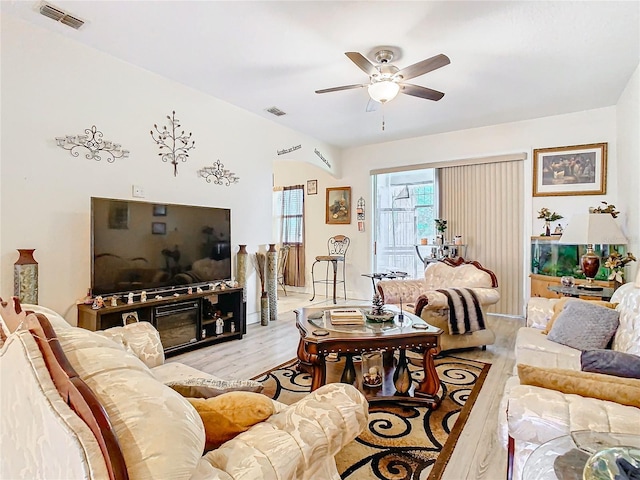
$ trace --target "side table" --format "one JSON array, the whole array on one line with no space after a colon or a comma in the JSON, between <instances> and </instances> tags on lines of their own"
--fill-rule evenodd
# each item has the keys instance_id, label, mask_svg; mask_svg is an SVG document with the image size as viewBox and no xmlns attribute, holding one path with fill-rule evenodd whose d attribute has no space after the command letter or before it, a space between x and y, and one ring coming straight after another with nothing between
<instances>
[{"instance_id":1,"label":"side table","mask_svg":"<svg viewBox=\"0 0 640 480\"><path fill-rule=\"evenodd\" d=\"M567 287L555 285L548 286L548 290L570 297L592 297L599 298L604 301L609 301L615 290L612 288L603 287L599 290L595 290L580 288L579 286Z\"/></svg>"},{"instance_id":2,"label":"side table","mask_svg":"<svg viewBox=\"0 0 640 480\"><path fill-rule=\"evenodd\" d=\"M373 273L361 274L365 277L371 278L372 282L373 292L375 296L376 290L375 280L387 279L404 278L408 276L408 273L395 271L394 272L382 273Z\"/></svg>"},{"instance_id":3,"label":"side table","mask_svg":"<svg viewBox=\"0 0 640 480\"><path fill-rule=\"evenodd\" d=\"M593 454L617 447L623 446L640 448L640 435L603 432L595 432L587 430L580 430L551 440L539 446L527 459L523 469L522 480L583 478L583 471L588 461Z\"/></svg>"}]
</instances>

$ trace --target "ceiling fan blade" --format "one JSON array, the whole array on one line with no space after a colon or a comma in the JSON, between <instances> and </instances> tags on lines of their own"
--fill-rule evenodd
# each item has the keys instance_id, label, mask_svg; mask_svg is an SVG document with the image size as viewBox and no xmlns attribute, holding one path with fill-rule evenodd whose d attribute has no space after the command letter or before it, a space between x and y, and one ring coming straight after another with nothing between
<instances>
[{"instance_id":1,"label":"ceiling fan blade","mask_svg":"<svg viewBox=\"0 0 640 480\"><path fill-rule=\"evenodd\" d=\"M314 92L318 94L325 93L326 93L344 90L366 87L369 85L367 84L353 84L355 85L350 85L335 87L325 89L317 90Z\"/></svg>"},{"instance_id":2,"label":"ceiling fan blade","mask_svg":"<svg viewBox=\"0 0 640 480\"><path fill-rule=\"evenodd\" d=\"M400 92L409 95L417 97L431 100L436 101L440 100L444 95L444 93L424 87L411 84L400 84Z\"/></svg>"},{"instance_id":3,"label":"ceiling fan blade","mask_svg":"<svg viewBox=\"0 0 640 480\"><path fill-rule=\"evenodd\" d=\"M357 52L347 52L344 54L362 70L370 76L378 72L374 64L372 63L362 55Z\"/></svg>"},{"instance_id":4,"label":"ceiling fan blade","mask_svg":"<svg viewBox=\"0 0 640 480\"><path fill-rule=\"evenodd\" d=\"M380 103L373 100L370 97L366 107L366 112L370 112L377 111L379 106L381 105Z\"/></svg>"},{"instance_id":5,"label":"ceiling fan blade","mask_svg":"<svg viewBox=\"0 0 640 480\"><path fill-rule=\"evenodd\" d=\"M397 72L393 77L402 77L402 80L407 80L424 74L450 64L450 60L445 54L440 54L404 68Z\"/></svg>"}]
</instances>

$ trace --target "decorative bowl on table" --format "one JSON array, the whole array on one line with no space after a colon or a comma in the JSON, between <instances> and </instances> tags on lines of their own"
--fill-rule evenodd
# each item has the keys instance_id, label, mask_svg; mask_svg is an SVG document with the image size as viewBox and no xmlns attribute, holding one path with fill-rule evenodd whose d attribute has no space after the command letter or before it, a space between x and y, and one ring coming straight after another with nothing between
<instances>
[{"instance_id":1,"label":"decorative bowl on table","mask_svg":"<svg viewBox=\"0 0 640 480\"><path fill-rule=\"evenodd\" d=\"M385 311L379 315L374 314L371 310L362 310L365 316L368 321L380 323L388 322L393 320L395 316L394 312Z\"/></svg>"}]
</instances>

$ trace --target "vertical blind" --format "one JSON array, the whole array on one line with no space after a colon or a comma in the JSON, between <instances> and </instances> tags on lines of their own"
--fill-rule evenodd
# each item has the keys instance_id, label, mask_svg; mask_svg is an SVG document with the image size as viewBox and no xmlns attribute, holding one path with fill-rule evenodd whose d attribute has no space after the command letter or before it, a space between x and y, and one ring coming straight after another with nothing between
<instances>
[{"instance_id":1,"label":"vertical blind","mask_svg":"<svg viewBox=\"0 0 640 480\"><path fill-rule=\"evenodd\" d=\"M462 234L464 243L468 245L466 253L466 260L476 260L497 275L501 300L491 307L489 311L502 314L521 315L523 310L523 231L524 227L523 210L523 180L524 163L522 160L448 167L439 169L440 217L448 221L447 238Z\"/></svg>"}]
</instances>

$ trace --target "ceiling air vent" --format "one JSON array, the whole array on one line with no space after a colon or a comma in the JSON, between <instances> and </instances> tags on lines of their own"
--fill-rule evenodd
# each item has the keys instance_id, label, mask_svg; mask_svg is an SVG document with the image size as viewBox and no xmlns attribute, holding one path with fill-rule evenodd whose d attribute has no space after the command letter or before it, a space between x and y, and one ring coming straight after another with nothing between
<instances>
[{"instance_id":1,"label":"ceiling air vent","mask_svg":"<svg viewBox=\"0 0 640 480\"><path fill-rule=\"evenodd\" d=\"M278 108L274 106L273 107L267 108L266 111L276 116L281 116L286 115L286 113Z\"/></svg>"},{"instance_id":2,"label":"ceiling air vent","mask_svg":"<svg viewBox=\"0 0 640 480\"><path fill-rule=\"evenodd\" d=\"M42 3L39 9L40 13L45 16L75 29L79 29L85 22L79 18L75 17L60 9L59 8L47 3Z\"/></svg>"}]
</instances>

